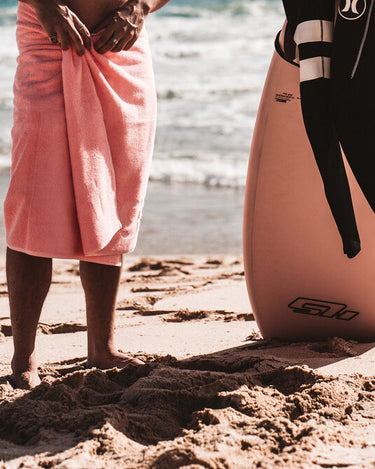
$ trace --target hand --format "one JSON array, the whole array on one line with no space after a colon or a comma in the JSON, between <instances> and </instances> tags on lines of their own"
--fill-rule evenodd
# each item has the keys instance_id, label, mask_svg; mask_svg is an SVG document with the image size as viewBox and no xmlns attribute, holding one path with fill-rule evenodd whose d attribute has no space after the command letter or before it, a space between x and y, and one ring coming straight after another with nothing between
<instances>
[{"instance_id":1,"label":"hand","mask_svg":"<svg viewBox=\"0 0 375 469\"><path fill-rule=\"evenodd\" d=\"M60 45L62 50L68 50L73 42L78 55L83 55L86 48L90 48L90 33L88 29L78 17L78 16L59 0L51 0L47 2L38 1L32 4L35 10L38 19L42 27L50 38L55 36Z\"/></svg>"},{"instance_id":2,"label":"hand","mask_svg":"<svg viewBox=\"0 0 375 469\"><path fill-rule=\"evenodd\" d=\"M127 50L131 48L138 38L142 29L146 17L150 9L149 4L143 0L128 0L123 7L120 8L110 15L101 23L96 27L94 32L98 32L104 28L103 33L94 46L97 52L103 54L109 51L114 52L119 52L123 50Z\"/></svg>"}]
</instances>

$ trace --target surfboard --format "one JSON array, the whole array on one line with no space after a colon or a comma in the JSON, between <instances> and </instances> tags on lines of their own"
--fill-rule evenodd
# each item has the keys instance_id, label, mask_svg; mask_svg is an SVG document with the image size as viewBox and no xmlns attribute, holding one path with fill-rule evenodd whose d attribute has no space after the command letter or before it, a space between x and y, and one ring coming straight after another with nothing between
<instances>
[{"instance_id":1,"label":"surfboard","mask_svg":"<svg viewBox=\"0 0 375 469\"><path fill-rule=\"evenodd\" d=\"M259 108L251 147L245 196L243 239L245 275L250 301L257 323L264 338L319 338L333 336L356 339L375 340L375 216L364 197L350 169L345 161L362 248L361 252L352 260L344 255L339 234L325 197L323 185L303 124L299 93L299 68L285 60L275 51L270 66Z\"/></svg>"}]
</instances>

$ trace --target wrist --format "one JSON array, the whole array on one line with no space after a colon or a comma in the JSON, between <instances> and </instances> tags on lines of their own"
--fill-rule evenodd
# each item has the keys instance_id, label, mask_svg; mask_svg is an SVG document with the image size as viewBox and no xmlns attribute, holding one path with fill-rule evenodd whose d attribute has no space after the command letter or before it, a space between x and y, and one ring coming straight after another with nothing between
<instances>
[{"instance_id":1,"label":"wrist","mask_svg":"<svg viewBox=\"0 0 375 469\"><path fill-rule=\"evenodd\" d=\"M25 3L33 7L38 6L43 4L45 2L42 0L17 0L20 2Z\"/></svg>"},{"instance_id":2,"label":"wrist","mask_svg":"<svg viewBox=\"0 0 375 469\"><path fill-rule=\"evenodd\" d=\"M58 0L17 0L19 1L27 4L34 8L36 10L44 7L49 6L53 3L56 4L58 3Z\"/></svg>"},{"instance_id":3,"label":"wrist","mask_svg":"<svg viewBox=\"0 0 375 469\"><path fill-rule=\"evenodd\" d=\"M153 0L143 0L142 4L142 8L143 10L146 15L152 12L155 6L155 1Z\"/></svg>"}]
</instances>

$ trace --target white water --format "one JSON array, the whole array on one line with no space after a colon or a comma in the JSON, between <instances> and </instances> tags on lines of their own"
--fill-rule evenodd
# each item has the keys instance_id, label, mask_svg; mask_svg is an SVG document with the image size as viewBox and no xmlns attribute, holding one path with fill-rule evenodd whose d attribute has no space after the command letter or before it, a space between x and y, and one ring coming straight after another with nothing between
<instances>
[{"instance_id":1,"label":"white water","mask_svg":"<svg viewBox=\"0 0 375 469\"><path fill-rule=\"evenodd\" d=\"M261 91L273 47L274 38L283 21L282 1L264 0L244 0L240 1L220 0L172 0L166 7L148 18L147 24L153 55L159 104L158 127L154 161L152 169L152 179L167 182L193 182L207 185L240 187L244 185L251 138ZM11 0L0 0L0 167L7 167L10 163L12 104L12 84L17 54L14 25L17 1Z\"/></svg>"},{"instance_id":2,"label":"white water","mask_svg":"<svg viewBox=\"0 0 375 469\"><path fill-rule=\"evenodd\" d=\"M151 178L155 182L150 185L136 253L162 254L169 253L212 253L241 252L241 242L243 194L251 139L261 92L273 48L274 38L283 21L282 0L171 0L168 5L148 18L147 25L154 61L159 110L156 143ZM12 86L17 54L15 39L16 0L0 0L0 168L7 173L10 163L12 112ZM5 232L3 219L0 215L0 259L5 247ZM9 175L0 173L0 200L4 197Z\"/></svg>"}]
</instances>

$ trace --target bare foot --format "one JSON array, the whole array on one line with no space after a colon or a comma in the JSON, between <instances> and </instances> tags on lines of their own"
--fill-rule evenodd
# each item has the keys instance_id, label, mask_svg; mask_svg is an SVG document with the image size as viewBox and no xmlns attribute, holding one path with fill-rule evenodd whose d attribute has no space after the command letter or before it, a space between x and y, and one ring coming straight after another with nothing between
<instances>
[{"instance_id":1,"label":"bare foot","mask_svg":"<svg viewBox=\"0 0 375 469\"><path fill-rule=\"evenodd\" d=\"M28 364L22 363L22 365L17 364L15 359L13 357L11 365L13 372L11 376L12 383L16 388L25 389L29 390L39 385L41 381L38 374L36 361L34 357L30 357Z\"/></svg>"},{"instance_id":2,"label":"bare foot","mask_svg":"<svg viewBox=\"0 0 375 469\"><path fill-rule=\"evenodd\" d=\"M30 390L34 388L40 384L41 382L37 372L36 372L27 371L22 373L18 374L13 373L11 376L12 385L17 388L22 389Z\"/></svg>"},{"instance_id":3,"label":"bare foot","mask_svg":"<svg viewBox=\"0 0 375 469\"><path fill-rule=\"evenodd\" d=\"M120 352L106 352L108 353L98 355L98 356L88 358L87 365L89 368L94 367L101 369L120 368L124 368L130 365L144 365L145 363L139 359L133 358Z\"/></svg>"}]
</instances>

